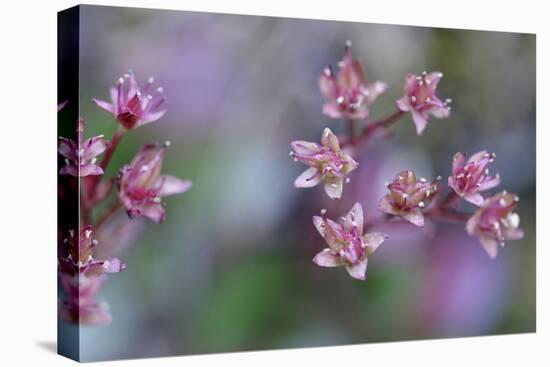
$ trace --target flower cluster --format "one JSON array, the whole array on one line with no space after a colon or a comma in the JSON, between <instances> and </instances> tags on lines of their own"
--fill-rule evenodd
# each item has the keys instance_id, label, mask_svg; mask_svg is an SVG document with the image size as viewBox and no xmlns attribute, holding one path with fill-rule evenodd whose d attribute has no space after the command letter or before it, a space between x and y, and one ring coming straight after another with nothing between
<instances>
[{"instance_id":1,"label":"flower cluster","mask_svg":"<svg viewBox=\"0 0 550 367\"><path fill-rule=\"evenodd\" d=\"M127 266L116 257L97 259L94 255L99 244L96 238L100 237L107 222L116 220L115 214L123 207L130 220L139 217L145 218L155 223L159 223L166 219L162 199L166 196L186 192L191 186L191 182L169 175L161 174L163 160L169 143L160 144L147 144L140 149L130 163L120 168L115 178L103 178L105 170L120 141L127 131L158 120L167 112L160 108L164 100L162 87L157 88L156 93L152 90L153 78L149 78L144 87L140 87L133 73L129 72L121 77L116 86L110 89L111 104L94 98L95 105L112 113L119 127L110 142L101 135L84 139L84 121L81 117L77 123L76 140L59 137L58 153L64 157L64 165L59 172L60 176L79 180L82 193L79 198L80 229L68 226L65 231L58 257L58 269L60 284L63 290L63 296L59 305L59 316L68 322L86 325L97 325L111 322L111 317L106 303L98 300L98 294L109 274L121 272ZM111 197L112 201L102 213L96 215L98 204ZM74 199L68 196L62 204L69 206ZM62 110L66 102L58 105L58 111ZM117 191L115 195L108 195L115 187ZM116 243L116 237L109 240ZM101 162L97 159L102 155Z\"/></svg>"},{"instance_id":2,"label":"flower cluster","mask_svg":"<svg viewBox=\"0 0 550 367\"><path fill-rule=\"evenodd\" d=\"M438 96L438 86L444 74L438 71L424 72L419 75L409 73L404 77L403 96L395 101L396 111L385 118L374 121L369 119L369 110L377 98L387 90L387 84L381 81L370 83L360 62L352 57L351 44L348 40L337 73L330 67L325 68L319 78L319 89L325 102L322 108L323 113L333 119L343 119L347 124L347 134L336 135L328 128L324 129L320 143L297 140L291 142L290 156L309 167L293 181L296 188L311 188L323 182L328 198L339 199L343 196L343 184L350 181L349 174L358 168L360 164L353 158L361 144L376 136L375 132L387 128L409 113L419 136L423 133L432 118L444 119L450 117L450 98L443 99ZM489 175L488 165L495 159L495 155L483 150L468 158L462 153L456 153L453 160L447 187L443 187L440 176L430 182L423 178L418 179L412 170L402 170L386 186L388 193L379 201L378 208L383 215L383 221L392 221L401 219L418 227L423 227L427 218L456 221L466 223L466 231L471 235L476 235L491 257L496 256L498 245L503 245L504 241L522 238L523 233L519 227L519 217L513 210L517 201L517 196L504 192L486 198L482 193L500 185L500 175ZM314 257L313 262L322 267L346 266L351 277L364 280L368 256L389 236L378 232L363 234L363 210L358 202L346 216L339 223L326 218L324 208L321 216L313 216L314 224L329 246ZM460 198L478 208L472 213L457 212L457 203Z\"/></svg>"}]
</instances>

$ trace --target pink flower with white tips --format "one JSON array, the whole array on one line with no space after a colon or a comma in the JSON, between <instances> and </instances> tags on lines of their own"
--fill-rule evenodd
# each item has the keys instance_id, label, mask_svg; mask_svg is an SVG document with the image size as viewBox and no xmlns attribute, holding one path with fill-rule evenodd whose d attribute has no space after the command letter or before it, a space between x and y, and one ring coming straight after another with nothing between
<instances>
[{"instance_id":1,"label":"pink flower with white tips","mask_svg":"<svg viewBox=\"0 0 550 367\"><path fill-rule=\"evenodd\" d=\"M516 206L519 199L517 195L504 191L486 199L482 205L466 223L466 231L471 235L476 235L491 258L496 257L499 245L504 246L504 240L517 240L523 238L524 233L519 227L520 218L518 214L513 211Z\"/></svg>"},{"instance_id":2,"label":"pink flower with white tips","mask_svg":"<svg viewBox=\"0 0 550 367\"><path fill-rule=\"evenodd\" d=\"M321 211L323 216L314 216L313 221L316 228L329 246L314 257L313 262L322 267L332 267L345 266L349 274L355 279L364 280L367 268L368 258L389 235L377 232L363 234L363 211L360 203L355 203L349 213L341 219L340 223L335 222L325 217L325 210Z\"/></svg>"},{"instance_id":3,"label":"pink flower with white tips","mask_svg":"<svg viewBox=\"0 0 550 367\"><path fill-rule=\"evenodd\" d=\"M335 75L330 67L325 68L319 79L319 87L322 95L326 102L323 107L323 113L333 118L360 119L366 119L369 113L368 107L373 103L375 99L387 89L386 83L379 81L371 83L368 82L362 67L358 60L352 58L351 49L351 42L347 42L343 59L339 63L340 71Z\"/></svg>"},{"instance_id":4,"label":"pink flower with white tips","mask_svg":"<svg viewBox=\"0 0 550 367\"><path fill-rule=\"evenodd\" d=\"M423 72L420 77L413 74L407 74L404 84L404 96L396 102L398 109L404 112L411 112L412 118L417 130L417 134L421 135L429 122L431 116L438 118L447 118L450 114L450 98L442 102L436 94L436 90L439 82L443 75L441 72L436 71L429 73Z\"/></svg>"},{"instance_id":5,"label":"pink flower with white tips","mask_svg":"<svg viewBox=\"0 0 550 367\"><path fill-rule=\"evenodd\" d=\"M145 145L136 155L130 164L121 168L117 177L117 186L119 199L124 206L129 217L143 216L148 218L154 222L159 223L165 219L165 212L161 202L161 197L186 192L191 186L191 181L181 180L173 176L165 175L161 175L162 162L165 154L165 148L168 144L168 142L163 146L152 144Z\"/></svg>"},{"instance_id":6,"label":"pink flower with white tips","mask_svg":"<svg viewBox=\"0 0 550 367\"><path fill-rule=\"evenodd\" d=\"M145 124L159 120L167 111L160 108L165 100L162 87L158 87L153 91L154 78L150 77L144 87L140 88L133 73L130 71L119 79L116 86L110 89L111 103L97 99L93 99L97 106L111 113L122 126L127 129L134 129ZM128 80L128 87L126 91L124 85Z\"/></svg>"},{"instance_id":7,"label":"pink flower with white tips","mask_svg":"<svg viewBox=\"0 0 550 367\"><path fill-rule=\"evenodd\" d=\"M344 182L349 182L347 175L358 167L358 163L347 153L340 148L337 136L332 133L330 129L325 128L322 135L321 144L303 141L294 141L290 144L293 150L290 154L295 161L299 161L309 166L294 182L295 187L300 188L306 188L313 187L322 182L324 183L327 195L332 199L338 199L342 196L343 186Z\"/></svg>"},{"instance_id":8,"label":"pink flower with white tips","mask_svg":"<svg viewBox=\"0 0 550 367\"><path fill-rule=\"evenodd\" d=\"M490 154L484 150L472 155L465 163L465 155L459 152L454 155L452 166L452 173L448 180L448 184L458 195L474 205L482 206L484 199L480 192L496 187L500 184L500 178L498 174L494 176L489 176L487 167L495 158L495 154Z\"/></svg>"},{"instance_id":9,"label":"pink flower with white tips","mask_svg":"<svg viewBox=\"0 0 550 367\"><path fill-rule=\"evenodd\" d=\"M59 174L64 175L68 175L76 177L84 177L103 174L103 169L95 164L97 160L97 156L104 152L108 146L109 142L101 135L83 140L84 121L80 120L77 127L78 143L73 140L61 137L59 138L58 149L59 154L65 157L65 166L61 168Z\"/></svg>"},{"instance_id":10,"label":"pink flower with white tips","mask_svg":"<svg viewBox=\"0 0 550 367\"><path fill-rule=\"evenodd\" d=\"M387 184L387 188L389 192L379 203L379 210L387 214L399 216L413 224L420 227L424 226L424 218L422 210L428 206L437 190L437 185L436 180L429 182L422 178L418 180L413 171L407 170L399 173L391 183Z\"/></svg>"}]
</instances>

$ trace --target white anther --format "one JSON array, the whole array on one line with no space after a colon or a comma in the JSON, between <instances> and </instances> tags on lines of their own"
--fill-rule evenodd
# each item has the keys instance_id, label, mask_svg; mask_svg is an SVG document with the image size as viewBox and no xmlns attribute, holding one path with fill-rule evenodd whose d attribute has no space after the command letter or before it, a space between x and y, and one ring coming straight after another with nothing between
<instances>
[{"instance_id":1,"label":"white anther","mask_svg":"<svg viewBox=\"0 0 550 367\"><path fill-rule=\"evenodd\" d=\"M118 79L118 83L121 84L125 83L124 82L124 80L122 77Z\"/></svg>"},{"instance_id":2,"label":"white anther","mask_svg":"<svg viewBox=\"0 0 550 367\"><path fill-rule=\"evenodd\" d=\"M151 84L154 82L154 77L152 76L151 75L148 79L148 83Z\"/></svg>"},{"instance_id":3,"label":"white anther","mask_svg":"<svg viewBox=\"0 0 550 367\"><path fill-rule=\"evenodd\" d=\"M350 181L350 178L346 177L345 181L346 183L350 183L351 179Z\"/></svg>"},{"instance_id":4,"label":"white anther","mask_svg":"<svg viewBox=\"0 0 550 367\"><path fill-rule=\"evenodd\" d=\"M93 240L92 241L92 245L97 246L98 245L98 241L99 240L95 239Z\"/></svg>"},{"instance_id":5,"label":"white anther","mask_svg":"<svg viewBox=\"0 0 550 367\"><path fill-rule=\"evenodd\" d=\"M160 203L161 202L161 198L160 197L156 197L152 200L156 203Z\"/></svg>"},{"instance_id":6,"label":"white anther","mask_svg":"<svg viewBox=\"0 0 550 367\"><path fill-rule=\"evenodd\" d=\"M158 88L156 89L158 93L163 93L164 89L163 87L159 86L160 87L156 87Z\"/></svg>"},{"instance_id":7,"label":"white anther","mask_svg":"<svg viewBox=\"0 0 550 367\"><path fill-rule=\"evenodd\" d=\"M342 104L344 102L344 98L343 96L339 96L336 101L338 104Z\"/></svg>"},{"instance_id":8,"label":"white anther","mask_svg":"<svg viewBox=\"0 0 550 367\"><path fill-rule=\"evenodd\" d=\"M418 203L418 205L420 208L424 208L425 207L425 203L421 201L421 202Z\"/></svg>"},{"instance_id":9,"label":"white anther","mask_svg":"<svg viewBox=\"0 0 550 367\"><path fill-rule=\"evenodd\" d=\"M321 209L320 213L321 215L325 215L327 213L327 209L323 208L324 209Z\"/></svg>"},{"instance_id":10,"label":"white anther","mask_svg":"<svg viewBox=\"0 0 550 367\"><path fill-rule=\"evenodd\" d=\"M167 140L164 142L164 147L166 147L166 148L171 146L171 141Z\"/></svg>"}]
</instances>

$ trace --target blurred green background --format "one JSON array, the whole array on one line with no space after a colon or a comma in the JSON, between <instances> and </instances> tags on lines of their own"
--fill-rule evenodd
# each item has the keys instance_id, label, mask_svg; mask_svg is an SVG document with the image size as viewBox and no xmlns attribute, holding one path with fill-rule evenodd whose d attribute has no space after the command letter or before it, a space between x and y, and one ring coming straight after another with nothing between
<instances>
[{"instance_id":1,"label":"blurred green background","mask_svg":"<svg viewBox=\"0 0 550 367\"><path fill-rule=\"evenodd\" d=\"M110 116L93 105L91 97L108 99L108 89L130 67L143 84L151 74L165 89L167 113L162 120L126 134L107 173L114 176L118 168L129 161L143 143L171 140L163 171L194 182L191 191L166 199L167 221L159 225L135 219L130 228L119 226L127 220L122 212L110 229L124 238L113 243L112 231L101 234L102 252L122 257L128 266L123 273L112 276L101 293L112 309L113 321L109 326L80 329L81 359L94 360L204 353L527 332L535 332L535 35L169 11L81 6L80 110L87 123L87 135L104 133L108 139L117 127ZM497 158L490 170L501 173L502 187L521 195L518 210L526 236L522 241L509 241L492 262L476 239L468 236L461 225L437 223L420 230L411 226L378 227L391 235L371 259L365 283L351 279L343 269L317 268L310 259L326 245L313 226L310 218L326 207L333 218L346 213L355 201L361 202L369 217L376 217L376 203L384 193L384 184L400 170L411 168L424 177L449 176L451 158L457 150L470 154L483 149L496 152ZM361 163L339 202L330 202L320 186L306 191L293 188L293 179L306 168L287 157L292 139L318 141L324 127L343 132L343 122L322 116L317 80L324 66L339 62L346 39L353 41L353 54L363 63L369 79L387 81L389 88L372 109L372 117L381 117L393 112L407 72L443 71L438 95L453 98L452 115L448 120L433 120L422 137L416 136L410 116L393 126L393 137L370 144L357 159Z\"/></svg>"}]
</instances>

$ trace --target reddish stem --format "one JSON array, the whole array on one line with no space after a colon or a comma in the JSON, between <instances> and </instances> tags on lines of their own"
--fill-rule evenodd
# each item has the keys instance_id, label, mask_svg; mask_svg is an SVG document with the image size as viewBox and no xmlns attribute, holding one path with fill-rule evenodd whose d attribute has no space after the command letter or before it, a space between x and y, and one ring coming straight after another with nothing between
<instances>
[{"instance_id":1,"label":"reddish stem","mask_svg":"<svg viewBox=\"0 0 550 367\"><path fill-rule=\"evenodd\" d=\"M103 155L102 159L100 163L100 167L105 171L111 159L113 154L117 147L123 135L124 135L125 129L119 127L116 131L112 138L108 147Z\"/></svg>"},{"instance_id":2,"label":"reddish stem","mask_svg":"<svg viewBox=\"0 0 550 367\"><path fill-rule=\"evenodd\" d=\"M96 229L100 227L101 225L115 214L121 206L120 202L117 200L108 208L104 211L97 221L95 225Z\"/></svg>"},{"instance_id":3,"label":"reddish stem","mask_svg":"<svg viewBox=\"0 0 550 367\"><path fill-rule=\"evenodd\" d=\"M402 111L398 110L392 114L387 117L380 120L374 121L367 124L362 130L361 134L358 136L353 135L352 139L342 142L342 146L350 145L356 147L367 142L378 129L387 127L396 122L406 113ZM348 124L349 127L349 121Z\"/></svg>"}]
</instances>

